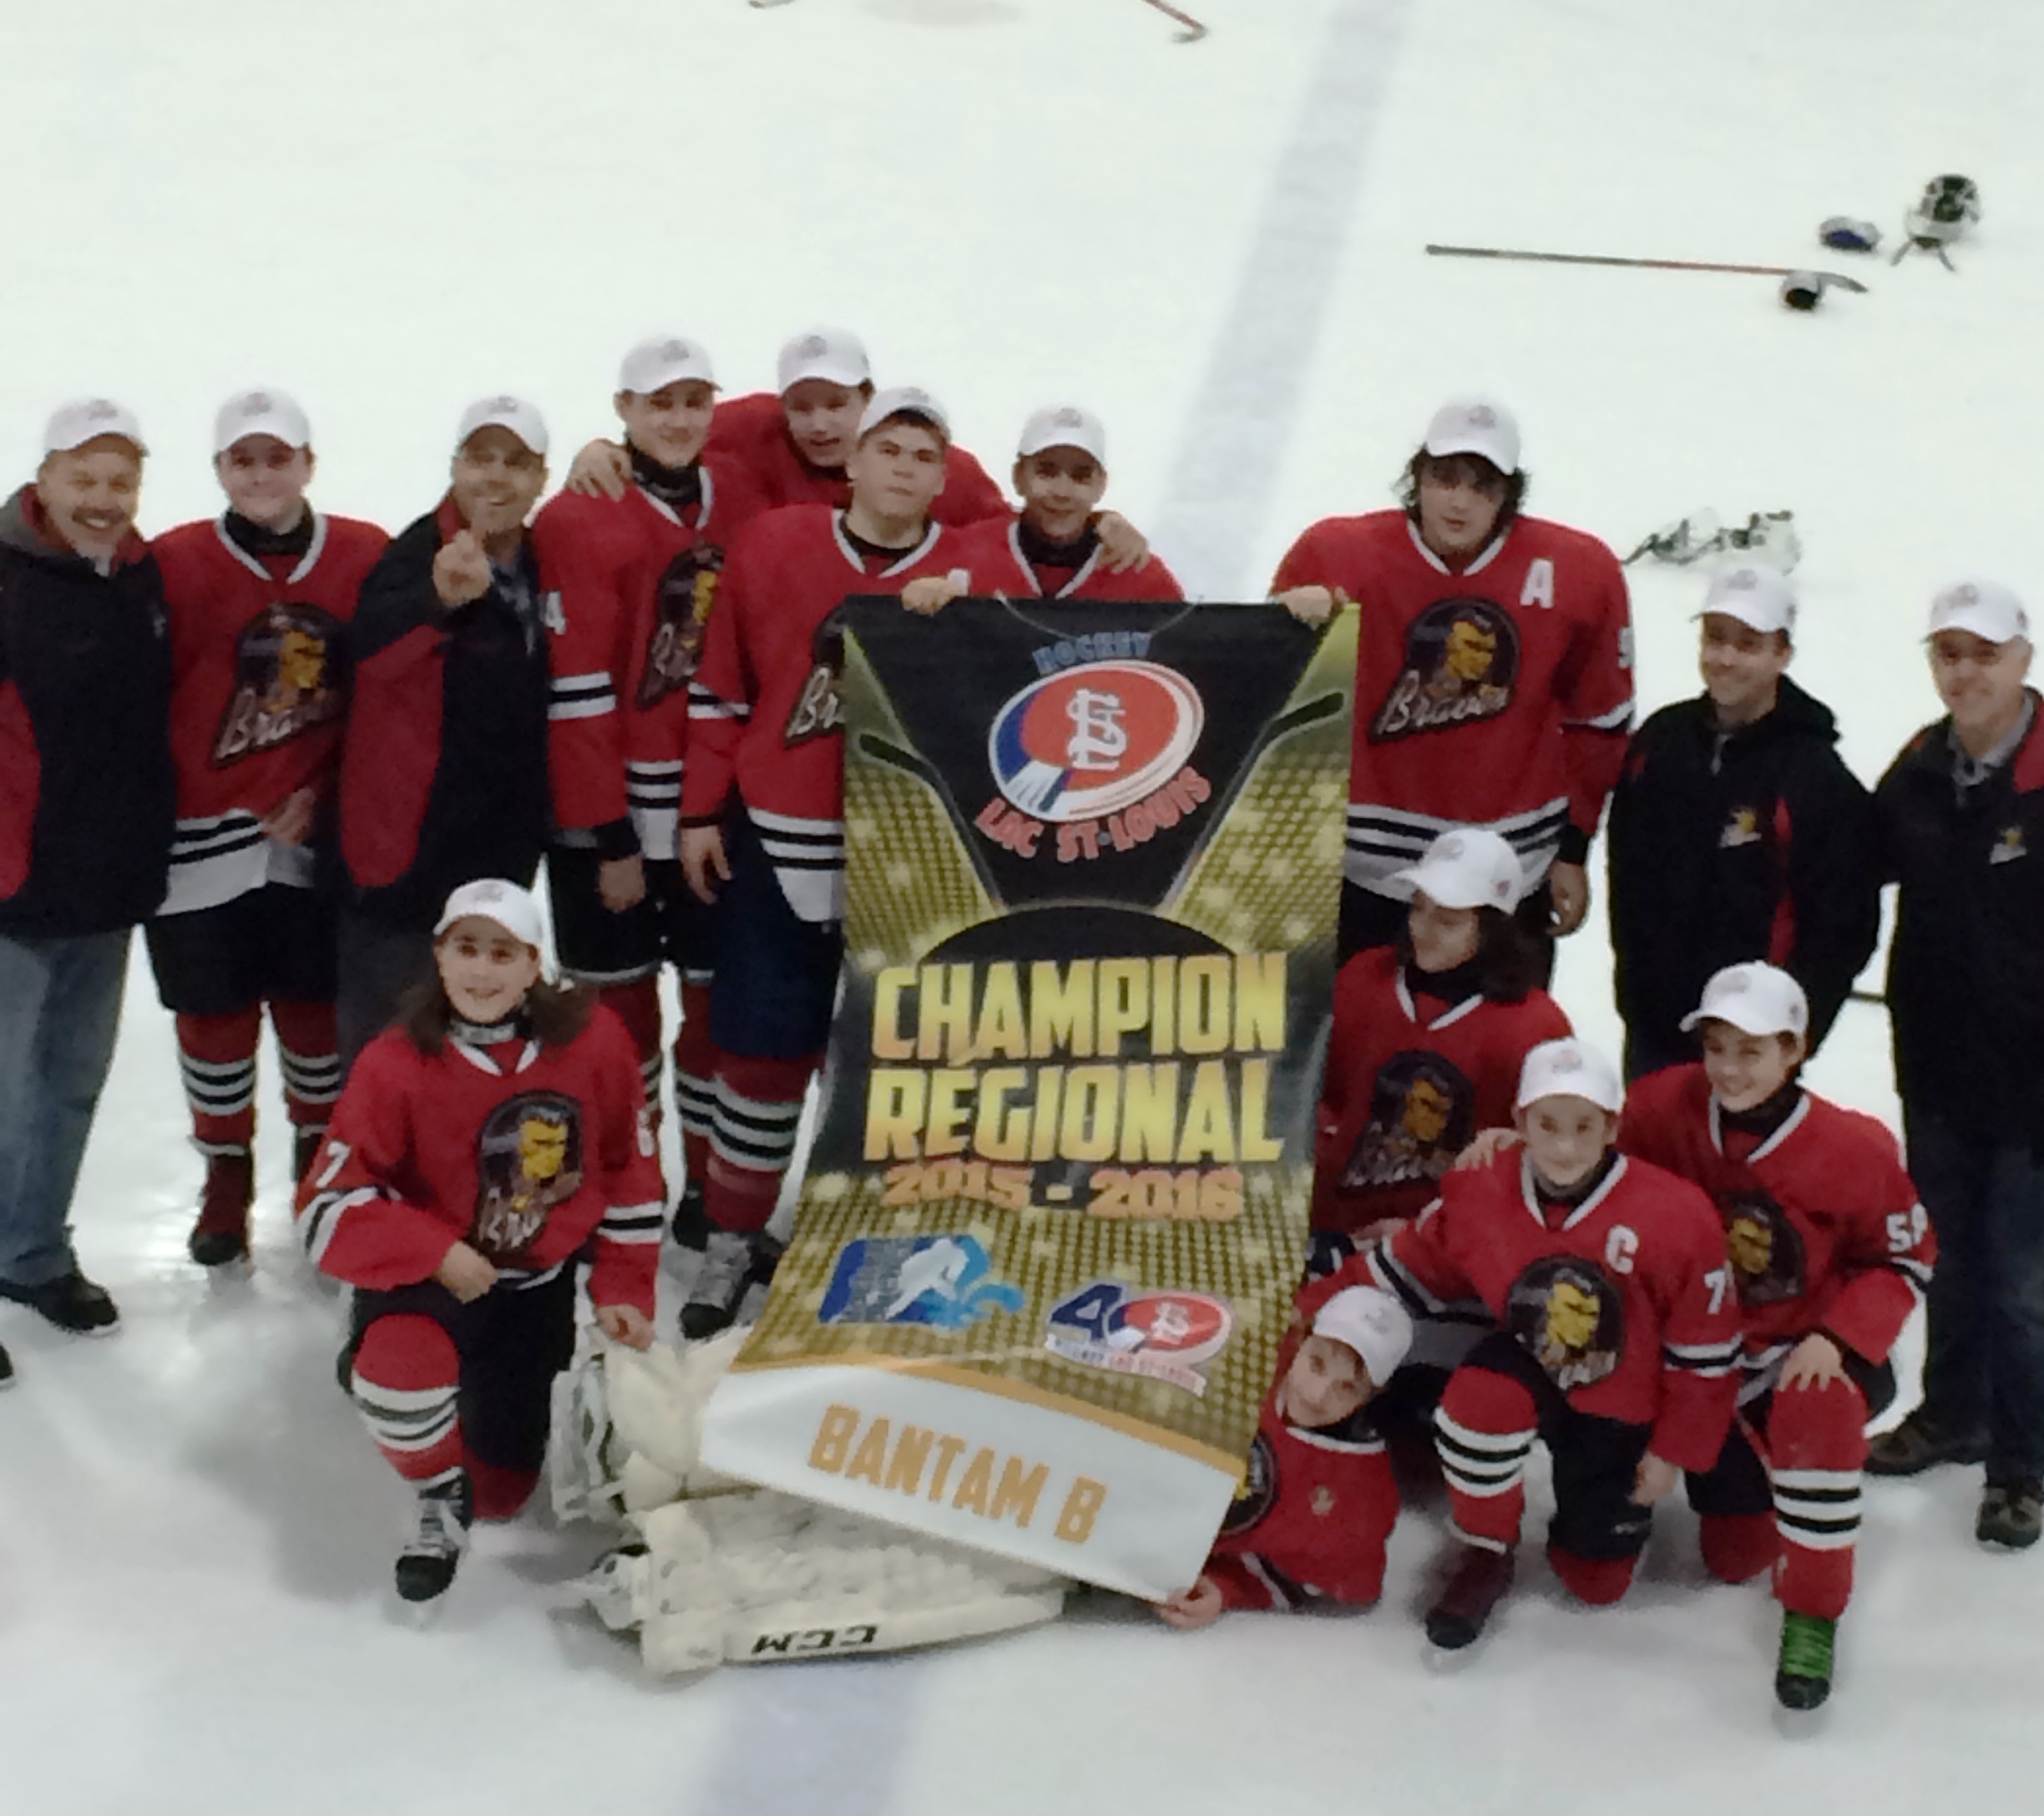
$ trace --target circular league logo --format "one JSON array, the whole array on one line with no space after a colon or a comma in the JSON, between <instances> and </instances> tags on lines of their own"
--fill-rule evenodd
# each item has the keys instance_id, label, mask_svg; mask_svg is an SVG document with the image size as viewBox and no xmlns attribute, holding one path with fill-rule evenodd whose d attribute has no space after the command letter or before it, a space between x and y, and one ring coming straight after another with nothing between
<instances>
[{"instance_id":1,"label":"circular league logo","mask_svg":"<svg viewBox=\"0 0 2044 1816\"><path fill-rule=\"evenodd\" d=\"M1071 822L1105 817L1146 799L1166 784L1190 760L1204 725L1202 698L1181 675L1160 664L1129 660L1084 664L1031 684L1008 700L989 731L989 752L993 775L1004 797L1024 812L1047 822Z\"/></svg>"}]
</instances>

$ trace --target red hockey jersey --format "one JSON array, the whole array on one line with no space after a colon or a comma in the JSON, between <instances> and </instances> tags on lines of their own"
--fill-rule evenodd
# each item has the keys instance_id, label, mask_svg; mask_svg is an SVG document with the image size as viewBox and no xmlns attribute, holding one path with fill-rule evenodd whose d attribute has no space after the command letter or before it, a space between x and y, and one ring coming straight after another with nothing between
<instances>
[{"instance_id":1,"label":"red hockey jersey","mask_svg":"<svg viewBox=\"0 0 2044 1816\"><path fill-rule=\"evenodd\" d=\"M1546 991L1534 990L1516 1004L1472 997L1444 1009L1437 999L1414 998L1413 983L1393 949L1381 948L1360 954L1343 966L1336 983L1332 1034L1318 1115L1313 1227L1352 1232L1380 1219L1415 1217L1435 1195L1457 1155L1483 1129L1510 1125L1523 1058L1533 1045L1571 1033L1569 1019Z\"/></svg>"},{"instance_id":2,"label":"red hockey jersey","mask_svg":"<svg viewBox=\"0 0 2044 1816\"><path fill-rule=\"evenodd\" d=\"M635 484L618 501L562 492L539 512L532 529L549 630L551 685L549 714L549 776L556 827L572 836L630 819L640 852L654 859L673 859L688 729L688 692L731 539L760 507L738 473L725 462L707 459L701 465L701 502L683 515Z\"/></svg>"},{"instance_id":3,"label":"red hockey jersey","mask_svg":"<svg viewBox=\"0 0 2044 1816\"><path fill-rule=\"evenodd\" d=\"M819 503L842 508L849 503L848 484L842 471L817 468L803 459L788 433L779 397L762 392L734 398L716 406L707 444L708 452L735 464L767 508ZM974 455L954 444L948 451L945 483L931 510L934 521L954 527L1009 514L1010 508L1003 493Z\"/></svg>"},{"instance_id":4,"label":"red hockey jersey","mask_svg":"<svg viewBox=\"0 0 2044 1816\"><path fill-rule=\"evenodd\" d=\"M500 1268L508 1285L535 1284L569 1264L593 1233L596 1242L589 1292L594 1305L630 1304L651 1318L665 1193L643 1105L638 1063L628 1032L610 1009L599 1007L583 1033L561 1046L517 1040L483 1047L449 1038L438 1055L422 1053L402 1028L385 1031L357 1059L316 1160L298 1190L298 1234L320 1270L361 1287L389 1289L431 1278L456 1242L466 1242Z\"/></svg>"},{"instance_id":5,"label":"red hockey jersey","mask_svg":"<svg viewBox=\"0 0 2044 1816\"><path fill-rule=\"evenodd\" d=\"M1722 1230L1710 1202L1694 1186L1647 1163L1621 1156L1600 1185L1558 1224L1551 1225L1536 1198L1530 1168L1521 1152L1511 1150L1487 1166L1448 1175L1439 1196L1418 1219L1345 1264L1328 1284L1374 1283L1397 1292L1415 1317L1440 1317L1455 1301L1473 1298L1536 1358L1575 1409L1588 1415L1654 1428L1649 1447L1665 1461L1698 1472L1714 1464L1734 1411L1740 1343L1739 1310Z\"/></svg>"},{"instance_id":6,"label":"red hockey jersey","mask_svg":"<svg viewBox=\"0 0 2044 1816\"><path fill-rule=\"evenodd\" d=\"M1014 599L1049 596L1065 599L1136 603L1183 601L1184 595L1179 582L1160 557L1152 554L1140 568L1118 573L1107 569L1097 548L1080 567L1050 587L1023 552L1017 518L989 519L971 525L960 538L976 593L999 594Z\"/></svg>"},{"instance_id":7,"label":"red hockey jersey","mask_svg":"<svg viewBox=\"0 0 2044 1816\"><path fill-rule=\"evenodd\" d=\"M731 554L690 695L691 756L682 789L682 823L708 824L721 816L734 786L759 832L792 908L805 920L821 923L842 918L843 887L842 759L836 653L818 637L825 622L848 595L897 594L913 578L949 572L961 564L960 537L933 521L921 543L876 573L845 534L842 513L812 504L768 512L742 533Z\"/></svg>"},{"instance_id":8,"label":"red hockey jersey","mask_svg":"<svg viewBox=\"0 0 2044 1816\"><path fill-rule=\"evenodd\" d=\"M1452 572L1424 545L1404 512L1388 510L1317 523L1299 538L1279 565L1273 591L1314 584L1343 590L1361 610L1345 877L1353 884L1394 896L1393 873L1417 862L1434 837L1457 825L1482 825L1507 838L1520 855L1529 883L1537 883L1559 854L1580 861L1621 771L1633 706L1629 608L1623 574L1613 554L1595 538L1549 521L1521 518L1460 572Z\"/></svg>"},{"instance_id":9,"label":"red hockey jersey","mask_svg":"<svg viewBox=\"0 0 2044 1816\"><path fill-rule=\"evenodd\" d=\"M1619 1140L1626 1150L1692 1181L1713 1199L1722 1219L1743 1318L1747 1398L1769 1389L1795 1341L1819 1328L1871 1363L1885 1361L1909 1313L1926 1291L1935 1258L1935 1236L1889 1131L1873 1119L1804 1092L1783 1125L1757 1144L1725 1129L1703 1066L1692 1065L1666 1069L1636 1081L1629 1091Z\"/></svg>"},{"instance_id":10,"label":"red hockey jersey","mask_svg":"<svg viewBox=\"0 0 2044 1816\"><path fill-rule=\"evenodd\" d=\"M1244 1475L1204 1571L1220 1589L1227 1607L1292 1611L1318 1601L1363 1606L1375 1603L1381 1593L1387 1543L1399 1515L1399 1496L1385 1446L1364 1413L1337 1427L1313 1430L1288 1424L1275 1411L1276 1389L1266 1399Z\"/></svg>"},{"instance_id":11,"label":"red hockey jersey","mask_svg":"<svg viewBox=\"0 0 2044 1816\"><path fill-rule=\"evenodd\" d=\"M334 782L349 681L346 635L362 582L388 543L384 531L366 522L314 513L311 542L302 556L259 559L230 540L223 518L191 522L167 532L152 543L165 589L173 667L170 736L177 781L177 821L164 914L214 907L271 881L310 887L314 860L311 846L288 847L263 837L259 822L301 788L327 797Z\"/></svg>"}]
</instances>

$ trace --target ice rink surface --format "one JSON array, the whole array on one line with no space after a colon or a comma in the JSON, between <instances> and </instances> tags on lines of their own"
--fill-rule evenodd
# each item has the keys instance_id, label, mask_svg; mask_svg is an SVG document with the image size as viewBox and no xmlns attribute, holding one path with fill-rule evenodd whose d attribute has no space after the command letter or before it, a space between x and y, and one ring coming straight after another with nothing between
<instances>
[{"instance_id":1,"label":"ice rink surface","mask_svg":"<svg viewBox=\"0 0 2044 1816\"><path fill-rule=\"evenodd\" d=\"M499 388L534 397L564 450L604 427L617 353L658 326L706 339L734 391L766 383L780 339L819 318L865 332L887 380L929 384L993 469L1028 408L1069 396L1105 415L1118 504L1210 595L1255 594L1291 535L1319 513L1377 506L1440 397L1490 387L1522 416L1533 503L1625 548L1674 516L1793 508L1807 544L1799 679L1841 711L1849 758L1869 781L1935 705L1916 640L1934 588L1980 570L2044 601L2031 496L2044 375L2031 345L2044 286L2044 140L2034 110L2044 8L1870 0L1192 0L1214 33L1187 48L1139 0L811 0L762 13L734 0L502 0L496 5L106 0L89 10L12 8L0 57L0 148L11 175L8 281L0 292L0 468L25 477L48 407L88 389L130 400L152 437L145 529L215 510L204 437L220 398L258 381L296 391L316 422L322 504L400 526L434 502L459 407ZM77 1206L82 1258L124 1308L116 1339L81 1343L0 1308L23 1380L0 1406L0 1808L41 1815L601 1810L607 1816L1020 1816L1052 1811L1666 1813L2030 1808L2044 1760L2044 1564L1977 1550L1970 1471L1874 1486L1833 1707L1809 1733L1778 1733L1769 1693L1776 1615L1763 1589L1703 1586L1688 1514L1667 1515L1629 1602L1595 1616L1565 1606L1530 1545L1520 1592L1470 1669L1429 1675L1415 1621L1440 1511L1408 1510L1383 1607L1348 1621L1235 1617L1197 1636L1095 1607L1033 1635L921 1657L645 1682L631 1652L551 1603L594 1542L530 1520L481 1538L434 1632L394 1625L387 1588L403 1500L332 1384L336 1311L288 1241L280 1111L271 1110L253 1278L205 1280L182 1255L200 1163L187 1146L169 1029L141 967ZM1927 178L1950 169L1981 182L1986 223L1955 262L1854 265L1872 290L1791 316L1767 279L1429 261L1427 240L1776 263L1821 262L1814 225L1840 211L1895 228ZM1697 572L1634 570L1642 705L1691 691ZM1814 1075L1821 1088L1891 1115L1881 1011L1851 1006ZM1567 943L1557 990L1581 1028L1609 1034L1608 951L1595 929Z\"/></svg>"}]
</instances>

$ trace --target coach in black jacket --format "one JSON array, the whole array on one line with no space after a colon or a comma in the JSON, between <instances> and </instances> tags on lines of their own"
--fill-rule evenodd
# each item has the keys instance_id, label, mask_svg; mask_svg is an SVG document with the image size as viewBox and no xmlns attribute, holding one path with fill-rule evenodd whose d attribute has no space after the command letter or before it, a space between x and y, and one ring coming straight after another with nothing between
<instances>
[{"instance_id":1,"label":"coach in black jacket","mask_svg":"<svg viewBox=\"0 0 2044 1816\"><path fill-rule=\"evenodd\" d=\"M91 399L63 407L48 422L38 477L0 508L0 1296L24 1303L67 1331L103 1329L117 1321L113 1298L79 1272L68 1222L79 1162L114 1048L132 926L153 913L164 895L175 801L167 726L170 670L161 580L134 524L144 448L133 415L109 400ZM0 1349L0 1383L13 1371Z\"/></svg>"},{"instance_id":2,"label":"coach in black jacket","mask_svg":"<svg viewBox=\"0 0 2044 1816\"><path fill-rule=\"evenodd\" d=\"M1880 883L1871 798L1838 756L1834 714L1786 678L1796 610L1788 581L1766 564L1748 563L1723 569L1713 579L1702 614L1701 667L1707 692L1656 712L1635 735L1611 805L1608 842L1611 915L1617 1003L1626 1024L1629 1077L1696 1058L1695 1040L1679 1029L1716 970L1735 963L1765 959L1794 975L1810 1000L1812 1048L1824 1039L1878 938Z\"/></svg>"},{"instance_id":3,"label":"coach in black jacket","mask_svg":"<svg viewBox=\"0 0 2044 1816\"><path fill-rule=\"evenodd\" d=\"M446 897L460 884L489 876L531 884L550 829L546 763L549 675L543 597L524 524L547 480L545 425L532 405L503 396L474 403L461 418L447 498L394 540L364 582L351 632L356 667L339 782L340 850L347 874L339 931L337 1033L343 1069L389 1019L407 985L429 969L433 929Z\"/></svg>"},{"instance_id":4,"label":"coach in black jacket","mask_svg":"<svg viewBox=\"0 0 2044 1816\"><path fill-rule=\"evenodd\" d=\"M2032 655L2028 615L2007 589L1983 580L1946 589L1932 604L1930 650L1933 675L1950 716L1916 735L1877 789L1885 868L1900 886L1888 986L1910 1171L1938 1234L1922 1408L1870 1449L1869 1469L1907 1474L1940 1461L1985 1461L1986 1488L1976 1531L1982 1540L2012 1547L2033 1544L2044 1521L2044 733L2038 695L2024 685Z\"/></svg>"}]
</instances>

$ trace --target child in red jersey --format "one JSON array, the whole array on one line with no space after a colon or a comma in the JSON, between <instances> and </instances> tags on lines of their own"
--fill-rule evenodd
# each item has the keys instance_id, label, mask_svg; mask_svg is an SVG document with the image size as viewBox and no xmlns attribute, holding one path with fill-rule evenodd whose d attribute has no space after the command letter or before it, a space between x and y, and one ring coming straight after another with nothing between
<instances>
[{"instance_id":1,"label":"child in red jersey","mask_svg":"<svg viewBox=\"0 0 2044 1816\"><path fill-rule=\"evenodd\" d=\"M850 466L875 389L866 348L858 337L842 329L819 326L795 336L782 347L777 361L777 392L751 393L718 404L710 431L708 453L731 468L766 508L819 503L842 509L851 500ZM971 453L957 447L950 450L944 481L928 514L937 522L958 528L984 519L1006 520L1009 509L998 487ZM630 482L627 449L600 439L579 449L569 470L568 490L618 498Z\"/></svg>"},{"instance_id":2,"label":"child in red jersey","mask_svg":"<svg viewBox=\"0 0 2044 1816\"><path fill-rule=\"evenodd\" d=\"M1748 962L1715 973L1682 1028L1702 1029L1702 1064L1667 1069L1637 1080L1628 1095L1620 1141L1626 1151L1684 1176L1710 1195L1723 1222L1744 1328L1739 1416L1714 1467L1688 1480L1707 1564L1723 1580L1739 1582L1770 1568L1783 1615L1776 1695L1790 1709L1814 1708L1829 1693L1836 1623L1850 1596L1868 1419L1891 1403L1896 1388L1888 1355L1908 1315L1925 1294L1935 1257L1935 1239L1890 1133L1873 1120L1807 1093L1797 1077L1808 1049L1809 1009L1803 988L1783 969Z\"/></svg>"},{"instance_id":3,"label":"child in red jersey","mask_svg":"<svg viewBox=\"0 0 2044 1816\"><path fill-rule=\"evenodd\" d=\"M1370 1287L1348 1287L1323 1299L1266 1398L1246 1473L1205 1569L1193 1587L1158 1605L1159 1617L1181 1631L1205 1627L1228 1607L1292 1611L1318 1606L1374 1606L1381 1591L1387 1543L1399 1510L1398 1491L1383 1440L1364 1415L1370 1401L1400 1364L1412 1338L1411 1319L1394 1297Z\"/></svg>"},{"instance_id":4,"label":"child in red jersey","mask_svg":"<svg viewBox=\"0 0 2044 1816\"><path fill-rule=\"evenodd\" d=\"M546 863L557 948L566 974L596 987L635 1037L654 1126L659 1126L663 1063L660 970L668 962L680 973L682 1023L674 1045L675 1094L689 1182L675 1233L699 1247L715 1060L709 1033L709 910L685 884L678 857L678 813L688 739L688 696L726 555L738 531L760 511L759 499L731 463L704 452L718 387L707 352L682 336L660 335L636 344L623 358L614 406L625 425L631 483L619 498L562 492L539 511L531 534L546 598L551 680L548 750L555 830Z\"/></svg>"},{"instance_id":5,"label":"child in red jersey","mask_svg":"<svg viewBox=\"0 0 2044 1816\"><path fill-rule=\"evenodd\" d=\"M1513 918L1524 889L1523 869L1510 843L1491 831L1464 827L1436 837L1419 865L1394 878L1413 892L1405 936L1398 946L1364 951L1343 965L1336 981L1333 1029L1319 1110L1313 1230L1369 1242L1419 1213L1437 1192L1456 1156L1481 1131L1509 1122L1525 1055L1538 1044L1570 1034L1568 1018L1536 981L1541 966L1530 938Z\"/></svg>"},{"instance_id":6,"label":"child in red jersey","mask_svg":"<svg viewBox=\"0 0 2044 1816\"><path fill-rule=\"evenodd\" d=\"M215 468L229 503L222 516L174 528L153 544L165 590L172 655L171 746L178 777L178 820L165 902L144 931L161 1001L173 1013L195 1142L206 1159L205 1183L188 1250L201 1265L220 1266L245 1255L252 1192L257 1050L266 1005L276 1036L294 1145L294 1181L315 1152L341 1084L335 1015L336 902L316 858L329 824L348 684L347 635L362 584L388 541L375 525L317 512L305 497L315 466L309 423L297 403L280 391L256 389L230 397L215 418Z\"/></svg>"},{"instance_id":7,"label":"child in red jersey","mask_svg":"<svg viewBox=\"0 0 2044 1816\"><path fill-rule=\"evenodd\" d=\"M395 1566L397 1593L409 1602L431 1601L450 1585L473 1517L509 1519L531 1495L544 1455L551 1380L573 1354L576 1258L594 1239L589 1293L605 1335L637 1348L649 1344L664 1206L630 1040L620 1022L584 990L542 984L539 904L514 883L485 878L453 891L434 933L435 978L412 999L404 1022L378 1036L359 1055L315 1165L300 1190L300 1235L316 1266L355 1287L347 1362L351 1394L385 1459L417 1490L414 1528Z\"/></svg>"},{"instance_id":8,"label":"child in red jersey","mask_svg":"<svg viewBox=\"0 0 2044 1816\"><path fill-rule=\"evenodd\" d=\"M1694 1186L1615 1150L1622 1092L1615 1068L1586 1044L1571 1038L1536 1046L1525 1061L1515 1117L1523 1143L1450 1173L1438 1201L1348 1267L1395 1292L1417 1317L1440 1316L1455 1302L1479 1301L1496 1324L1451 1375L1434 1421L1460 1546L1426 1621L1429 1639L1445 1650L1472 1644L1510 1584L1524 1507L1523 1472L1536 1437L1551 1454L1556 1506L1546 1549L1557 1577L1582 1601L1605 1606L1624 1595L1649 1532L1652 1509L1684 1470L1706 1470L1718 1456L1733 1411L1740 1326L1723 1232L1709 1201Z\"/></svg>"},{"instance_id":9,"label":"child in red jersey","mask_svg":"<svg viewBox=\"0 0 2044 1816\"><path fill-rule=\"evenodd\" d=\"M1341 937L1343 954L1394 943L1402 926L1402 901L1393 880L1442 830L1478 822L1505 837L1520 853L1530 888L1521 912L1538 929L1569 933L1588 908L1587 851L1622 764L1632 702L1628 599L1622 569L1610 549L1589 534L1521 513L1526 489L1517 423L1500 404L1471 400L1442 406L1408 466L1398 508L1327 518L1308 528L1282 560L1272 589L1292 610L1310 620L1346 601L1361 607Z\"/></svg>"},{"instance_id":10,"label":"child in red jersey","mask_svg":"<svg viewBox=\"0 0 2044 1816\"><path fill-rule=\"evenodd\" d=\"M964 538L973 584L982 594L1128 602L1177 602L1184 597L1176 579L1126 520L1098 508L1108 483L1105 427L1096 415L1075 405L1040 408L1027 420L1019 440L1012 480L1023 504L1019 516L973 524ZM936 577L917 581L903 594L910 610L933 611L959 595L952 582Z\"/></svg>"},{"instance_id":11,"label":"child in red jersey","mask_svg":"<svg viewBox=\"0 0 2044 1816\"><path fill-rule=\"evenodd\" d=\"M682 783L680 858L691 888L716 906L711 1024L718 1057L704 1204L711 1229L680 1328L687 1339L705 1338L731 1323L751 1282L770 1277L779 1249L766 1230L793 1152L804 1094L827 1039L842 954L843 752L837 691L837 641L826 625L847 595L898 593L913 579L954 566L960 538L930 516L949 454L949 418L929 392L905 387L875 395L852 460L853 502L842 511L808 504L764 513L741 536L726 569L690 696L691 753Z\"/></svg>"}]
</instances>

